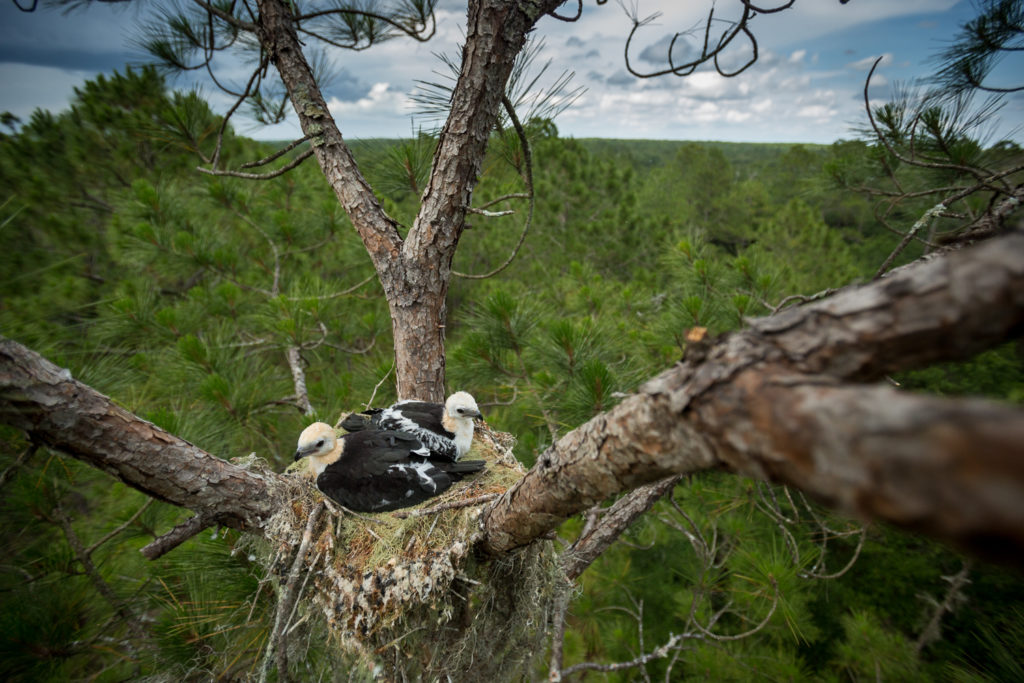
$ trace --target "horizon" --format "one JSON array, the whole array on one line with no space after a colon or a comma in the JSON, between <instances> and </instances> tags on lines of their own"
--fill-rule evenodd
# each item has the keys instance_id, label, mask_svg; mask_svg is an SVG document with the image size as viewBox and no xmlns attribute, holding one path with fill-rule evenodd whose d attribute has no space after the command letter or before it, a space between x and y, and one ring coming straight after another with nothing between
<instances>
[{"instance_id":1,"label":"horizon","mask_svg":"<svg viewBox=\"0 0 1024 683\"><path fill-rule=\"evenodd\" d=\"M802 2L777 15L760 15L751 24L758 38L759 60L748 71L729 80L703 69L687 77L636 78L625 73L622 50L631 23L619 7L587 7L576 24L542 18L534 34L546 44L538 63L551 60L547 83L564 71L576 71L572 85L588 88L581 98L554 120L561 137L801 144L827 144L856 137L855 128L866 124L863 95L868 66L879 55L883 60L868 89L873 106L884 102L895 89L927 76L936 54L975 13L972 0L858 0L847 5ZM74 88L101 73L108 74L144 60L132 43L138 37L134 27L144 18L144 9L102 5L71 13L19 12L10 4L0 4L0 108L25 120L36 107L56 112L67 108ZM425 45L408 39L392 39L359 53L331 49L332 76L322 89L346 139L407 139L432 119L414 114L409 96L418 81L437 79L441 63L431 54L455 50L462 34L465 2L442 0L437 5L437 35ZM674 3L646 0L639 3L640 17L660 10L664 16L641 29L630 58L639 69L662 66L672 33L693 26L695 11ZM992 138L1024 141L1024 92L1004 97L1004 105L992 125ZM285 123L260 128L241 118L233 122L236 133L258 140L290 140L301 136L293 113ZM216 113L224 113L232 103L204 80L168 79L171 89L186 90L197 87ZM235 78L241 65L235 58L225 60L224 75ZM1014 64L1003 64L997 76L1013 78Z\"/></svg>"}]
</instances>

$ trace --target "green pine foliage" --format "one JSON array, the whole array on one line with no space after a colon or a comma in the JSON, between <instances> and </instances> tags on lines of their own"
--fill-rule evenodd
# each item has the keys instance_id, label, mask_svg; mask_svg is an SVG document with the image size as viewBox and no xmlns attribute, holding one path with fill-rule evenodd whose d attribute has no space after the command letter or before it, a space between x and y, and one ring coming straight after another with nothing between
<instances>
[{"instance_id":1,"label":"green pine foliage","mask_svg":"<svg viewBox=\"0 0 1024 683\"><path fill-rule=\"evenodd\" d=\"M147 419L225 459L256 453L282 471L301 428L314 419L333 421L344 411L393 400L389 314L365 252L318 170L309 164L269 183L196 174L195 150L209 154L219 120L195 94L169 94L156 71L128 71L84 85L69 112L39 114L0 141L0 229L19 246L0 252L0 328ZM642 382L682 357L691 327L723 334L775 309L787 298L870 278L898 239L875 221L869 200L834 187L869 180L881 151L861 141L828 147L562 139L551 121L530 121L536 205L528 236L508 268L490 279L452 279L447 334L449 388L471 390L492 426L517 436L516 455L528 465L556 438L612 406ZM962 606L943 620L942 641L914 650L929 613L924 594L938 600L963 560L948 548L882 527L870 527L856 563L833 579L858 553L856 527L801 501L798 494L715 472L689 479L586 572L570 610L564 663L629 661L686 631L681 654L646 663L646 676L721 680L1013 680L1020 671L1022 583L1012 572L975 564ZM19 432L0 428L4 561L0 567L0 673L6 680L137 679L163 672L173 677L238 679L258 674L273 613L273 575L251 560L238 533L210 530L159 561L147 562L136 551L189 514L146 498L72 458L32 447ZM413 220L436 138L419 132L409 140L360 142L354 152L388 211L406 226ZM897 380L913 390L1024 399L1021 348L1013 343L964 363L903 374ZM472 217L452 267L475 275L493 270L515 250L525 223L528 204L513 197L489 208L514 215ZM515 135L497 132L473 201L477 206L524 191L525 154ZM221 155L235 165L268 154L269 147L228 133ZM301 414L286 352L298 348L314 414ZM322 671L336 644L311 638L304 656L310 671ZM91 574L68 542L63 518L86 549L116 531L91 551ZM584 675L585 680L640 680L641 668ZM570 519L559 532L572 539L582 522ZM822 540L822 526L849 534ZM703 558L700 539L715 549Z\"/></svg>"}]
</instances>

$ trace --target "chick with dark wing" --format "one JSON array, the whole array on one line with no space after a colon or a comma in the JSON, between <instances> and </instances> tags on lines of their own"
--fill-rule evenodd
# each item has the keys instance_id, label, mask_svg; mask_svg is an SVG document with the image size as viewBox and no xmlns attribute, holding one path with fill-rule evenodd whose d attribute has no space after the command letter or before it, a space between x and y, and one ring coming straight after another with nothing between
<instances>
[{"instance_id":1,"label":"chick with dark wing","mask_svg":"<svg viewBox=\"0 0 1024 683\"><path fill-rule=\"evenodd\" d=\"M452 462L445 460L430 460L431 451L410 433L392 430L363 430L337 437L333 428L325 423L314 423L305 429L299 437L295 460L308 458L307 474L315 478L317 487L328 497L347 508L364 512L379 512L414 506L442 493L464 476L483 470L485 461Z\"/></svg>"},{"instance_id":2,"label":"chick with dark wing","mask_svg":"<svg viewBox=\"0 0 1024 683\"><path fill-rule=\"evenodd\" d=\"M434 459L440 458L456 461L470 451L474 430L474 418L482 417L474 398L466 392L460 391L451 395L444 404L418 401L401 401L383 409L373 409L348 415L340 424L347 432L356 432L370 429L403 431L415 436L430 450Z\"/></svg>"}]
</instances>

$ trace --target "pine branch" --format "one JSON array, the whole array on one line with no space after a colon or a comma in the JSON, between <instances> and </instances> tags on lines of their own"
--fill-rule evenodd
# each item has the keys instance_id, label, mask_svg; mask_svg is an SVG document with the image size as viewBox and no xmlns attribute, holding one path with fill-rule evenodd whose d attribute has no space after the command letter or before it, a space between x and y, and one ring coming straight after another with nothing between
<instances>
[{"instance_id":1,"label":"pine branch","mask_svg":"<svg viewBox=\"0 0 1024 683\"><path fill-rule=\"evenodd\" d=\"M279 598L274 623L268 643L260 678L264 681L271 661L276 662L278 673L278 681L288 681L287 630L291 616L299 596L298 586L300 577L304 575L303 569L306 556L321 514L324 509L324 504L321 500L310 512L309 517L285 584Z\"/></svg>"},{"instance_id":2,"label":"pine branch","mask_svg":"<svg viewBox=\"0 0 1024 683\"><path fill-rule=\"evenodd\" d=\"M197 514L177 525L170 531L140 549L140 553L147 559L154 560L162 556L214 524L213 520L208 517Z\"/></svg>"},{"instance_id":3,"label":"pine branch","mask_svg":"<svg viewBox=\"0 0 1024 683\"><path fill-rule=\"evenodd\" d=\"M121 618L136 639L143 640L148 637L147 631L138 618L129 608L125 602L118 597L108 583L104 580L92 560L91 551L86 549L80 539L71 526L71 520L59 506L52 512L77 560L82 566L86 574L97 591Z\"/></svg>"}]
</instances>

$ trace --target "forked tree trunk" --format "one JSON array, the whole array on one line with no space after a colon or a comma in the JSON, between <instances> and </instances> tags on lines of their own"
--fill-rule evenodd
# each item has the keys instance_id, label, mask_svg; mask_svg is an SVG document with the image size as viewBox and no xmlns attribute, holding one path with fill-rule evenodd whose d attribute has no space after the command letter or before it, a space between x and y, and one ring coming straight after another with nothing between
<instances>
[{"instance_id":1,"label":"forked tree trunk","mask_svg":"<svg viewBox=\"0 0 1024 683\"><path fill-rule=\"evenodd\" d=\"M452 93L450 114L440 134L429 181L422 196L420 210L404 241L400 236L397 223L386 214L360 172L325 101L303 52L288 3L278 0L256 0L259 11L258 38L280 73L304 134L310 138L320 168L359 235L375 267L387 299L393 323L398 397L440 401L444 399L446 298L451 274L451 263L462 231L509 75L529 32L541 16L562 4L563 0L537 0L527 3L514 0L475 0L470 2L461 72Z\"/></svg>"}]
</instances>

